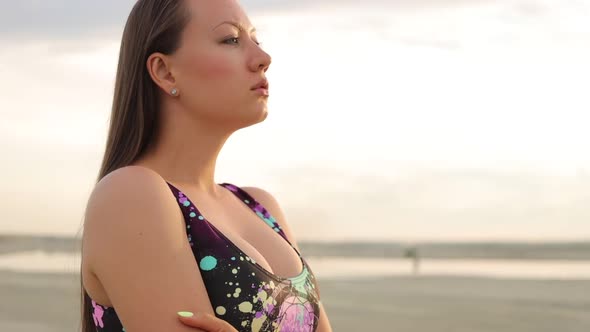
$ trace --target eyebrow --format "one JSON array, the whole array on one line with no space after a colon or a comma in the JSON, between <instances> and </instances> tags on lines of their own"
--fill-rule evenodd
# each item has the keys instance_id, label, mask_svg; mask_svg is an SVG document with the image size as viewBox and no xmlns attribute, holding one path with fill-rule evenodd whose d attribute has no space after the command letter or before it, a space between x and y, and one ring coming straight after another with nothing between
<instances>
[{"instance_id":1,"label":"eyebrow","mask_svg":"<svg viewBox=\"0 0 590 332\"><path fill-rule=\"evenodd\" d=\"M232 21L224 21L220 23L220 24L213 28L213 30L220 26L224 24L228 24L232 25L242 32L246 32L246 29L239 23ZM249 33L256 32L256 29L254 28L252 28Z\"/></svg>"}]
</instances>

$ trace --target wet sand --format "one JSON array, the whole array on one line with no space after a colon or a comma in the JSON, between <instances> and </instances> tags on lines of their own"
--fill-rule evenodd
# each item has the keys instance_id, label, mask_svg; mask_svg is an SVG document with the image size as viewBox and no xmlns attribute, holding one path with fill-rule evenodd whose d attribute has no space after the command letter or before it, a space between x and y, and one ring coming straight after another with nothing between
<instances>
[{"instance_id":1,"label":"wet sand","mask_svg":"<svg viewBox=\"0 0 590 332\"><path fill-rule=\"evenodd\" d=\"M508 331L520 332L567 331L590 331L590 280L519 280L469 277L452 277L438 276L416 277L407 276L354 279L319 279L323 301L335 332L380 331L412 332L443 331L463 332ZM74 274L28 273L0 271L0 331L22 332L77 331L79 322L79 276Z\"/></svg>"}]
</instances>

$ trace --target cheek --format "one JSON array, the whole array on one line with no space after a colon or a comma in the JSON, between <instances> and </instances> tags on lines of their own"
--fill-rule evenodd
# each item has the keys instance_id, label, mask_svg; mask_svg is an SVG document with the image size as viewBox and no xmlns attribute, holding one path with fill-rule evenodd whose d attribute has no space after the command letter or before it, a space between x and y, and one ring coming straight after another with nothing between
<instances>
[{"instance_id":1,"label":"cheek","mask_svg":"<svg viewBox=\"0 0 590 332\"><path fill-rule=\"evenodd\" d=\"M184 91L191 91L183 97L187 108L200 111L202 116L226 121L228 116L232 119L236 114L236 109L241 108L249 94L249 82L244 79L246 68L242 58L235 52L224 50L221 52L193 53L190 61L185 62L180 74Z\"/></svg>"},{"instance_id":2,"label":"cheek","mask_svg":"<svg viewBox=\"0 0 590 332\"><path fill-rule=\"evenodd\" d=\"M216 81L223 81L227 83L227 79L234 77L235 79L237 72L237 65L230 59L225 58L221 56L209 55L201 55L191 65L191 81L203 82L208 85L209 84Z\"/></svg>"}]
</instances>

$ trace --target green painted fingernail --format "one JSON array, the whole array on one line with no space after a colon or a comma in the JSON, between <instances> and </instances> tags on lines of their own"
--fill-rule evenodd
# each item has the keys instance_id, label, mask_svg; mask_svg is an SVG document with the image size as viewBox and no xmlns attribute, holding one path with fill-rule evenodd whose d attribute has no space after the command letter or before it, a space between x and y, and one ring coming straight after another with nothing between
<instances>
[{"instance_id":1,"label":"green painted fingernail","mask_svg":"<svg viewBox=\"0 0 590 332\"><path fill-rule=\"evenodd\" d=\"M192 317L194 314L191 312L181 311L177 313L179 316L184 317Z\"/></svg>"}]
</instances>

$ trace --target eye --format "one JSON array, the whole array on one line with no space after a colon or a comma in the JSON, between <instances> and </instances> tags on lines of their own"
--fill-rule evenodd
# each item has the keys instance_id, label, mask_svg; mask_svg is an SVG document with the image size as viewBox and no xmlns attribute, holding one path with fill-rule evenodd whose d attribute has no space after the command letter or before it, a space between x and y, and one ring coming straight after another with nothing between
<instances>
[{"instance_id":1,"label":"eye","mask_svg":"<svg viewBox=\"0 0 590 332\"><path fill-rule=\"evenodd\" d=\"M223 41L223 43L228 44L234 44L234 45L239 43L239 37L232 37ZM256 40L254 40L255 44L259 46L262 44Z\"/></svg>"},{"instance_id":2,"label":"eye","mask_svg":"<svg viewBox=\"0 0 590 332\"><path fill-rule=\"evenodd\" d=\"M223 41L225 42L223 43L230 44L232 43L228 43L228 42L236 40L235 41L234 45L235 44L237 44L239 39L239 37L231 37L233 38L229 38Z\"/></svg>"}]
</instances>

